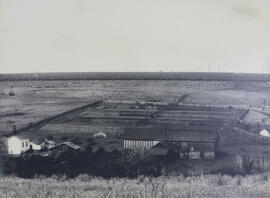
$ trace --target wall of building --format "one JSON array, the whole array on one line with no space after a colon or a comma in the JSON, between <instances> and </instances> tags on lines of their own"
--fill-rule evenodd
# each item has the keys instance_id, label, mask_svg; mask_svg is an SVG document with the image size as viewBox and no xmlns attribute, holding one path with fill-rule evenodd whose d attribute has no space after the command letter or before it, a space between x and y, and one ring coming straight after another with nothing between
<instances>
[{"instance_id":1,"label":"wall of building","mask_svg":"<svg viewBox=\"0 0 270 198\"><path fill-rule=\"evenodd\" d=\"M12 155L18 155L30 149L30 143L28 139L20 139L16 137L12 137L8 139L8 153Z\"/></svg>"},{"instance_id":2,"label":"wall of building","mask_svg":"<svg viewBox=\"0 0 270 198\"><path fill-rule=\"evenodd\" d=\"M45 142L44 141L41 145L41 148L44 149L50 149L56 146L56 143L50 143L52 144Z\"/></svg>"},{"instance_id":3,"label":"wall of building","mask_svg":"<svg viewBox=\"0 0 270 198\"><path fill-rule=\"evenodd\" d=\"M158 143L159 143L159 141L147 140L124 140L124 148L127 149L148 149L152 147Z\"/></svg>"},{"instance_id":4,"label":"wall of building","mask_svg":"<svg viewBox=\"0 0 270 198\"><path fill-rule=\"evenodd\" d=\"M4 175L3 167L2 160L2 153L1 155L2 150L0 148L0 177Z\"/></svg>"},{"instance_id":5,"label":"wall of building","mask_svg":"<svg viewBox=\"0 0 270 198\"><path fill-rule=\"evenodd\" d=\"M32 149L35 150L41 150L41 145L36 144L32 142L30 142L30 146L32 146Z\"/></svg>"},{"instance_id":6,"label":"wall of building","mask_svg":"<svg viewBox=\"0 0 270 198\"><path fill-rule=\"evenodd\" d=\"M188 158L193 159L215 159L215 152L216 150L215 143L194 142L193 142L181 142L177 145L184 149L186 147L188 147L190 149L188 154ZM159 143L159 141L141 140L124 140L124 148L127 149L149 149L153 147L155 145ZM181 155L181 153L179 153L180 154L179 156L180 158L184 158L184 155ZM178 151L181 152L181 149Z\"/></svg>"}]
</instances>

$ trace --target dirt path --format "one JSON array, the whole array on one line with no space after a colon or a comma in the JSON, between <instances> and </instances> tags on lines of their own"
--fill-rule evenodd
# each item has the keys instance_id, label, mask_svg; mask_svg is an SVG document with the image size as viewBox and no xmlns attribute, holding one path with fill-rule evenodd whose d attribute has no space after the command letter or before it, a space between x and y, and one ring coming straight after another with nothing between
<instances>
[{"instance_id":1,"label":"dirt path","mask_svg":"<svg viewBox=\"0 0 270 198\"><path fill-rule=\"evenodd\" d=\"M177 103L182 103L189 95L190 97L190 94L186 94L184 95L180 98L179 99Z\"/></svg>"},{"instance_id":2,"label":"dirt path","mask_svg":"<svg viewBox=\"0 0 270 198\"><path fill-rule=\"evenodd\" d=\"M32 129L39 128L45 125L51 121L61 118L68 115L69 114L73 114L79 112L80 112L86 108L91 107L93 107L102 103L104 102L102 101L95 101L95 102L72 109L49 117L38 121L34 123L32 123L26 126L20 128L16 130L16 131L12 133L4 134L5 137L9 137L13 135L16 135L24 131Z\"/></svg>"}]
</instances>

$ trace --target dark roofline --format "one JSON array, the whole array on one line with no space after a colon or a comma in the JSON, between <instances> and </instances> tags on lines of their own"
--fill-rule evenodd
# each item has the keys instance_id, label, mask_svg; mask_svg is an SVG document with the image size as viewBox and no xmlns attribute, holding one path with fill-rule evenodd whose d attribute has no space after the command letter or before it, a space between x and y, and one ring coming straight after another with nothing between
<instances>
[{"instance_id":1,"label":"dark roofline","mask_svg":"<svg viewBox=\"0 0 270 198\"><path fill-rule=\"evenodd\" d=\"M186 140L182 140L166 139L137 139L131 138L133 139L129 138L125 138L124 140L139 141L156 141L171 142L189 142L204 143L216 143L216 139L215 141L208 141L192 140L188 140L184 141Z\"/></svg>"},{"instance_id":2,"label":"dark roofline","mask_svg":"<svg viewBox=\"0 0 270 198\"><path fill-rule=\"evenodd\" d=\"M171 129L167 129L165 126L158 128L154 127L146 128L127 128L125 131L123 135L123 139L126 140L138 140L145 141L159 141L166 140L164 141L183 142L197 142L214 143L218 139L218 135L217 131L201 132L198 129L197 131L193 130L186 131L186 130Z\"/></svg>"},{"instance_id":3,"label":"dark roofline","mask_svg":"<svg viewBox=\"0 0 270 198\"><path fill-rule=\"evenodd\" d=\"M135 139L137 138L123 138L123 140L132 140L145 141L156 141L159 139L154 139L140 138Z\"/></svg>"},{"instance_id":4,"label":"dark roofline","mask_svg":"<svg viewBox=\"0 0 270 198\"><path fill-rule=\"evenodd\" d=\"M207 141L193 140L186 140L188 141L182 140L184 141L180 140L166 139L156 139L156 141L172 142L192 142L207 143L216 143L216 139L215 141Z\"/></svg>"},{"instance_id":5,"label":"dark roofline","mask_svg":"<svg viewBox=\"0 0 270 198\"><path fill-rule=\"evenodd\" d=\"M58 147L62 145L65 145L75 150L81 149L79 148L81 147L70 142L63 142L61 143L60 143L53 147L48 150L51 150Z\"/></svg>"}]
</instances>

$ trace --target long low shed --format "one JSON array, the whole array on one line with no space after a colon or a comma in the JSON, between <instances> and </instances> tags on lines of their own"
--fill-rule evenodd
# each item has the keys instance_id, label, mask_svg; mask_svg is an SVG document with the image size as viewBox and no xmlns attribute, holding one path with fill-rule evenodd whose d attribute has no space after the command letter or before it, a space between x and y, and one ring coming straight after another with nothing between
<instances>
[{"instance_id":1,"label":"long low shed","mask_svg":"<svg viewBox=\"0 0 270 198\"><path fill-rule=\"evenodd\" d=\"M206 131L202 132L198 129L197 131L193 130L189 130L188 127L185 129L172 129L165 127L158 127L160 128L152 127L136 127L132 128L127 128L123 135L124 144L124 148L129 149L148 149L152 147L162 141L173 142L179 142L196 145L192 147L202 150L203 147L210 144L216 147L218 139L219 139L218 134L214 131Z\"/></svg>"}]
</instances>

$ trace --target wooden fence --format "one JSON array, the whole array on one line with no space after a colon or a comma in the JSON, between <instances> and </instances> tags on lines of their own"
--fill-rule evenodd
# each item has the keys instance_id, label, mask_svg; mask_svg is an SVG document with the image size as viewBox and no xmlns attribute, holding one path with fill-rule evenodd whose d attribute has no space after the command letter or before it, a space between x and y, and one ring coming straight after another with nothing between
<instances>
[{"instance_id":1,"label":"wooden fence","mask_svg":"<svg viewBox=\"0 0 270 198\"><path fill-rule=\"evenodd\" d=\"M82 110L86 108L95 106L100 104L104 102L100 100L89 104L69 110L59 114L54 115L44 119L38 121L34 123L29 123L28 125L15 130L13 133L9 133L4 135L7 137L11 137L10 136L18 134L24 131L29 130L34 128L43 126L49 122L53 120L57 119L66 115L71 114L69 113L74 113L78 111Z\"/></svg>"}]
</instances>

